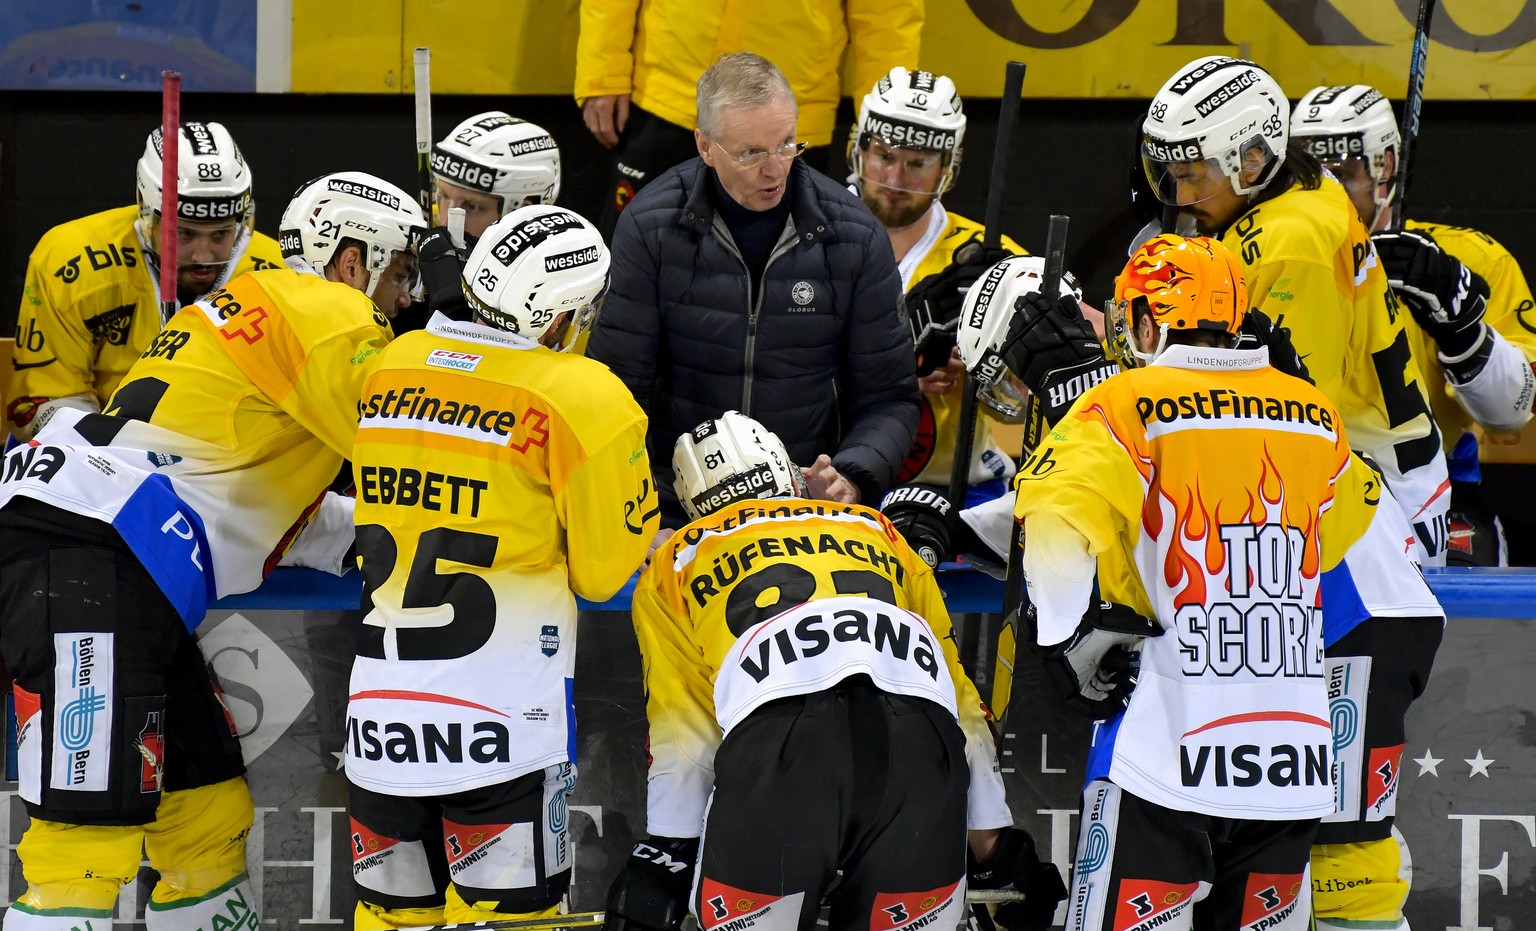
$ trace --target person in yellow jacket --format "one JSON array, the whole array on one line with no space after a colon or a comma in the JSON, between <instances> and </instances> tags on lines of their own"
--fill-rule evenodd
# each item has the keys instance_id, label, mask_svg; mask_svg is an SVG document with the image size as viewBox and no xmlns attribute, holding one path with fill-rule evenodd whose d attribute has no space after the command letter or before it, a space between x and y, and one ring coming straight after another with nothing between
<instances>
[{"instance_id":1,"label":"person in yellow jacket","mask_svg":"<svg viewBox=\"0 0 1536 931\"><path fill-rule=\"evenodd\" d=\"M18 321L5 414L7 426L20 440L31 437L45 411L61 406L97 412L163 325L159 301L162 130L152 131L137 166L137 205L111 209L59 225L43 235L29 258ZM244 272L282 266L278 243L254 230L250 171L229 132L220 123L182 122L179 135L178 188L177 305L186 305L218 289Z\"/></svg>"},{"instance_id":2,"label":"person in yellow jacket","mask_svg":"<svg viewBox=\"0 0 1536 931\"><path fill-rule=\"evenodd\" d=\"M1405 220L1402 232L1387 232L1392 223L1401 137L1389 101L1374 88L1364 85L1316 87L1297 101L1290 128L1341 182L1370 234L1390 281L1415 320L1407 331L1423 370L1433 412L1445 444L1453 486L1447 547L1451 564L1499 566L1508 562L1503 534L1493 510L1480 493L1477 440L1469 431L1473 422L1498 433L1517 429L1529 420L1536 395L1536 335L1520 317L1536 305L1527 281L1514 257L1492 237L1470 228Z\"/></svg>"},{"instance_id":3,"label":"person in yellow jacket","mask_svg":"<svg viewBox=\"0 0 1536 931\"><path fill-rule=\"evenodd\" d=\"M1427 390L1406 327L1408 320L1377 260L1369 238L1343 188L1289 132L1290 105L1275 79L1252 61L1209 55L1180 68L1155 95L1143 125L1142 156L1147 178L1160 199L1190 215L1200 233L1220 238L1242 260L1249 301L1278 326L1287 326L1319 389L1340 409L1356 448L1376 461L1416 535L1415 554L1427 565L1444 565L1449 483L1439 432L1429 410Z\"/></svg>"},{"instance_id":4,"label":"person in yellow jacket","mask_svg":"<svg viewBox=\"0 0 1536 931\"><path fill-rule=\"evenodd\" d=\"M11 931L65 931L109 923L120 886L136 877L144 854L159 874L144 920L149 931L191 931L219 926L259 928L257 901L246 871L245 841L254 817L238 740L193 635L210 600L254 589L295 538L353 446L362 383L392 335L388 317L409 302L416 239L426 223L412 196L370 175L350 172L320 177L301 188L284 214L281 237L290 267L244 273L208 297L181 309L152 341L100 413L58 408L31 443L11 451L0 470L0 613L6 618L0 656L15 679L21 796L32 820L16 851L28 886L4 916Z\"/></svg>"},{"instance_id":5,"label":"person in yellow jacket","mask_svg":"<svg viewBox=\"0 0 1536 931\"><path fill-rule=\"evenodd\" d=\"M600 306L608 283L609 252L592 225L570 210L538 204L515 210L485 229L465 265L465 293L474 319L460 323L441 315L390 345L360 392L361 421L354 453L358 555L365 580L364 621L349 687L346 757L359 931L552 915L571 884L572 850L564 810L576 781L573 682L576 646L576 595L606 601L640 565L657 528L659 511L645 445L646 417L623 384L600 363L567 352Z\"/></svg>"},{"instance_id":6,"label":"person in yellow jacket","mask_svg":"<svg viewBox=\"0 0 1536 931\"><path fill-rule=\"evenodd\" d=\"M1004 795L988 713L959 663L948 613L932 572L880 513L867 506L806 499L806 483L779 438L750 417L731 411L678 437L673 454L678 495L692 521L659 547L636 587L632 611L645 669L649 758L646 831L609 890L606 931L675 931L690 912L704 931L754 927L811 930L826 895L834 931L952 926L962 918L969 846L972 888L1014 886L1025 900L997 921L1013 931L1044 931L1064 891L1057 868L1038 859L1028 833L1015 828Z\"/></svg>"},{"instance_id":7,"label":"person in yellow jacket","mask_svg":"<svg viewBox=\"0 0 1536 931\"><path fill-rule=\"evenodd\" d=\"M1016 515L1022 521L1031 631L1062 694L1100 716L1089 756L1067 931L1153 927L1307 929L1311 924L1305 872L1318 817L1333 809L1330 689L1324 656L1324 576L1367 531L1377 514L1378 475L1351 453L1343 417L1316 388L1271 366L1268 347L1237 348L1247 304L1240 262L1218 240L1160 235L1138 248L1117 280L1110 324L1143 366L1114 376L1083 393L1019 470ZM1013 306L1024 333L1043 331L1058 307L1035 291ZM1027 338L1003 357L1025 381L1037 364Z\"/></svg>"},{"instance_id":8,"label":"person in yellow jacket","mask_svg":"<svg viewBox=\"0 0 1536 931\"><path fill-rule=\"evenodd\" d=\"M924 15L924 0L791 0L785 3L739 4L718 0L582 0L574 94L587 127L604 147L617 148L611 181L598 225L610 237L618 215L634 194L661 172L696 155L692 131L697 127L696 90L700 75L723 54L750 50L777 64L784 71L799 107L801 139L817 150L817 167L825 168L841 91L839 76L845 49L850 52L853 87L868 88L894 65L916 66Z\"/></svg>"}]
</instances>

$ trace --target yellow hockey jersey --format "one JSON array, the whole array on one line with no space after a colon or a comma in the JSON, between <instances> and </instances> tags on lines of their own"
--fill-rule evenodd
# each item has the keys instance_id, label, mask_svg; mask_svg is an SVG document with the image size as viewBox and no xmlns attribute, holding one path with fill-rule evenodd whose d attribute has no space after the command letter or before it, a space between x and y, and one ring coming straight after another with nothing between
<instances>
[{"instance_id":1,"label":"yellow hockey jersey","mask_svg":"<svg viewBox=\"0 0 1536 931\"><path fill-rule=\"evenodd\" d=\"M610 598L640 565L657 530L659 510L645 446L647 420L628 390L605 366L583 357L557 353L523 337L473 323L456 323L439 314L422 330L405 334L391 345L361 392L361 419L353 456L358 550L365 581L365 619L351 676L346 767L352 783L392 794L427 795L477 788L575 758L572 692L576 642L576 593L594 601Z\"/></svg>"},{"instance_id":2,"label":"yellow hockey jersey","mask_svg":"<svg viewBox=\"0 0 1536 931\"><path fill-rule=\"evenodd\" d=\"M0 502L17 493L114 524L192 627L200 620L184 560L165 555L174 534L190 545L190 559L213 597L253 590L297 533L352 450L362 381L391 337L388 321L361 292L337 282L283 268L245 274L200 302L182 308L154 338L99 415L60 409L40 432L32 449L52 450L53 472L7 469ZM177 513L176 522L149 520L169 508Z\"/></svg>"},{"instance_id":3,"label":"yellow hockey jersey","mask_svg":"<svg viewBox=\"0 0 1536 931\"><path fill-rule=\"evenodd\" d=\"M1077 629L1091 592L1095 559L1101 595L1155 619L1166 633L1143 641L1140 675L1124 715L1101 729L1089 761L1089 779L1103 776L1157 805L1209 814L1265 819L1319 816L1334 806L1328 766L1330 739L1319 581L1371 524L1376 475L1352 456L1341 417L1319 390L1270 368L1266 350L1226 350L1171 346L1151 366L1119 374L1084 394L1019 470L1016 515L1025 520L1028 579L1042 645L1063 642ZM1249 779L1255 760L1237 761L1237 745L1254 745L1261 776Z\"/></svg>"},{"instance_id":4,"label":"yellow hockey jersey","mask_svg":"<svg viewBox=\"0 0 1536 931\"><path fill-rule=\"evenodd\" d=\"M1431 236L1446 253L1458 259L1471 271L1484 277L1490 289L1484 321L1522 354L1528 364L1536 363L1536 301L1516 260L1502 245L1484 233L1470 228L1408 220L1406 229ZM1447 384L1434 342L1421 328L1411 324L1408 328L1416 356L1420 361L1432 409L1447 451L1453 448L1463 433L1471 428L1474 419L1455 399L1456 390Z\"/></svg>"},{"instance_id":5,"label":"yellow hockey jersey","mask_svg":"<svg viewBox=\"0 0 1536 931\"><path fill-rule=\"evenodd\" d=\"M959 418L963 386L942 394L923 392L920 398L919 423L915 441L898 474L897 483L915 483L947 486L950 481L959 430ZM956 249L985 232L981 224L945 210L937 201L928 215L929 227L925 235L899 263L905 289L949 267ZM983 405L978 405L969 482L973 484L999 478L1010 478L1014 470L1013 458L1019 451L1004 451L992 435L992 420ZM1004 235L1001 240L1002 247L1016 254L1028 253L1014 241Z\"/></svg>"},{"instance_id":6,"label":"yellow hockey jersey","mask_svg":"<svg viewBox=\"0 0 1536 931\"><path fill-rule=\"evenodd\" d=\"M104 403L161 327L158 286L135 227L139 208L126 205L55 226L42 237L29 258L12 362L11 399L6 413L8 425L18 436L31 435L33 415L48 400L77 395L93 395L99 405ZM284 266L278 243L262 233L238 243L223 274L210 289L210 293L244 272Z\"/></svg>"},{"instance_id":7,"label":"yellow hockey jersey","mask_svg":"<svg viewBox=\"0 0 1536 931\"><path fill-rule=\"evenodd\" d=\"M953 705L966 738L971 774L968 826L975 829L1010 825L986 709L958 661L950 619L934 576L884 516L865 506L782 499L744 501L688 524L657 551L636 586L632 612L644 663L649 730L648 832L664 836L699 837L714 778L713 758L727 724L720 692L727 662L740 640L772 623L776 615L809 602L835 599L890 606L891 638L869 627L794 629L807 642L796 663L776 651L758 684L766 695L801 694L825 688L856 672L872 672L868 662L943 664L954 687ZM740 709L743 683L738 677L729 706ZM782 637L792 651L794 636Z\"/></svg>"},{"instance_id":8,"label":"yellow hockey jersey","mask_svg":"<svg viewBox=\"0 0 1536 931\"><path fill-rule=\"evenodd\" d=\"M1297 185L1247 211L1224 232L1222 240L1243 262L1250 303L1289 331L1319 390L1338 407L1355 448L1371 456L1380 465L1398 503L1417 530L1427 562L1443 561L1448 478L1439 435L1429 411L1428 394L1406 325L1412 318L1390 289L1369 238L1341 184L1326 175L1319 188L1309 191Z\"/></svg>"}]
</instances>

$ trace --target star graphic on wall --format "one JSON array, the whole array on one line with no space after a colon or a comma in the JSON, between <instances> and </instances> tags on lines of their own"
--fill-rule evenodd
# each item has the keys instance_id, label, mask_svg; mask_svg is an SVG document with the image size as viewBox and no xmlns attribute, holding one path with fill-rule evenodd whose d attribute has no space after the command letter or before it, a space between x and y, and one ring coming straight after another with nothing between
<instances>
[{"instance_id":1,"label":"star graphic on wall","mask_svg":"<svg viewBox=\"0 0 1536 931\"><path fill-rule=\"evenodd\" d=\"M1484 758L1480 748L1474 758L1464 760L1470 767L1469 778L1480 774L1487 778L1491 778L1487 768L1496 760Z\"/></svg>"},{"instance_id":2,"label":"star graphic on wall","mask_svg":"<svg viewBox=\"0 0 1536 931\"><path fill-rule=\"evenodd\" d=\"M1419 766L1419 771L1418 775L1421 776L1427 773L1438 777L1438 766L1442 759L1433 757L1432 752L1427 747L1424 755L1420 758L1412 760Z\"/></svg>"}]
</instances>

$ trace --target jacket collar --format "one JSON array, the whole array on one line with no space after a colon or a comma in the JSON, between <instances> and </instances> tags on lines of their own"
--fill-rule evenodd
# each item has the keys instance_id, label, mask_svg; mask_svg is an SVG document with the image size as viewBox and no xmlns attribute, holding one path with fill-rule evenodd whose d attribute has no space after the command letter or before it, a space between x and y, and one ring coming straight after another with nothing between
<instances>
[{"instance_id":1,"label":"jacket collar","mask_svg":"<svg viewBox=\"0 0 1536 931\"><path fill-rule=\"evenodd\" d=\"M787 183L786 195L793 198L790 214L798 240L808 243L829 238L832 234L832 225L817 194L816 184L809 166L798 157L792 164ZM712 190L711 168L696 156L694 174L683 209L683 223L701 235L711 228L716 213Z\"/></svg>"}]
</instances>

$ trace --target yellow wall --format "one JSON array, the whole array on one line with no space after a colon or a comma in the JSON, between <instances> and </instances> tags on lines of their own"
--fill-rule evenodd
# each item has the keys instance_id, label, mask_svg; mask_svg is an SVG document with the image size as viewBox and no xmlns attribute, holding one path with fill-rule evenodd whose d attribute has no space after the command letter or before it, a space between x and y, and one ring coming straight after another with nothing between
<instances>
[{"instance_id":1,"label":"yellow wall","mask_svg":"<svg viewBox=\"0 0 1536 931\"><path fill-rule=\"evenodd\" d=\"M1252 58L1271 71L1294 98L1317 84L1369 82L1396 98L1404 93L1417 0L1017 0L928 0L921 66L954 77L963 96L994 96L1000 93L1004 61L1015 57L1030 65L1024 92L1031 97L1150 97L1179 66L1204 54L1237 54ZM579 0L293 0L292 88L300 92L410 93L412 50L418 44L433 48L433 93L569 94L579 25ZM1438 0L1425 84L1430 99L1536 99L1536 0Z\"/></svg>"}]
</instances>

